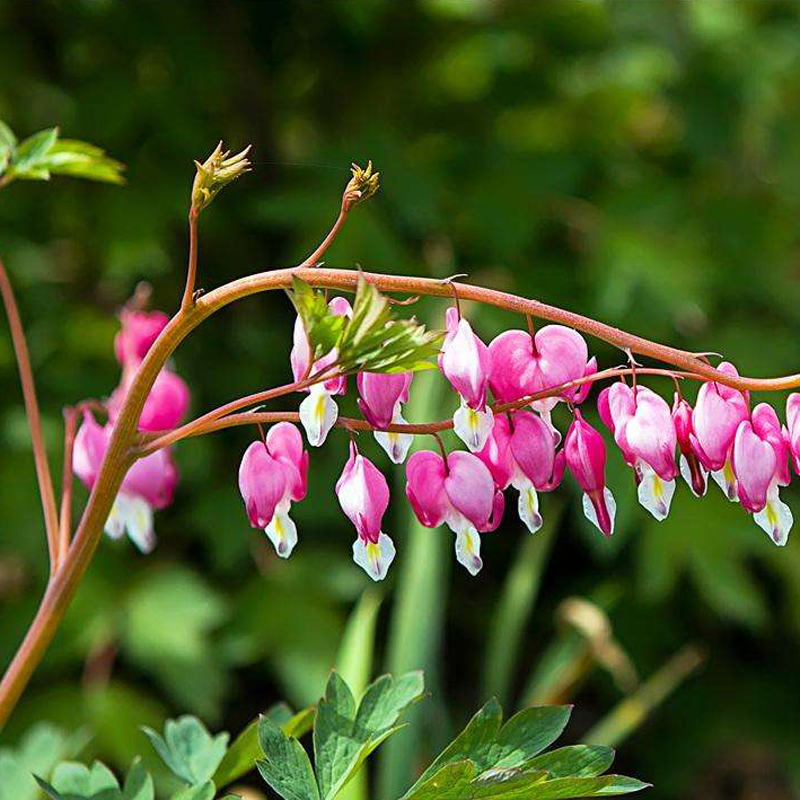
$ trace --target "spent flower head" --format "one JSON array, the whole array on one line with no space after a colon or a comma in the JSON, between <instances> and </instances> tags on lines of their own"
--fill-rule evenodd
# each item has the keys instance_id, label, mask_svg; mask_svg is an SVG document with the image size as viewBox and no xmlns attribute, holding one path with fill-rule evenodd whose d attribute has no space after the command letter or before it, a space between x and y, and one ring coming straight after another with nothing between
<instances>
[{"instance_id":1,"label":"spent flower head","mask_svg":"<svg viewBox=\"0 0 800 800\"><path fill-rule=\"evenodd\" d=\"M195 160L196 174L192 189L192 208L199 212L209 205L219 191L225 186L251 170L251 164L247 157L252 145L248 146L238 154L231 156L229 150L222 151L222 140L202 164Z\"/></svg>"},{"instance_id":2,"label":"spent flower head","mask_svg":"<svg viewBox=\"0 0 800 800\"><path fill-rule=\"evenodd\" d=\"M373 172L371 159L364 170L354 162L351 166L352 177L345 188L343 196L343 208L348 211L357 204L372 197L377 191L379 187L379 172Z\"/></svg>"}]
</instances>

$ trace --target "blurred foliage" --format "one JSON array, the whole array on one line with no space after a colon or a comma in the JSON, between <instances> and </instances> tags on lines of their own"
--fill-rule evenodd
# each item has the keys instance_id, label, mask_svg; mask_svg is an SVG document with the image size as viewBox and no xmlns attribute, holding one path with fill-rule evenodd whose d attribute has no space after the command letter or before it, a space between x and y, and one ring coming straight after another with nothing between
<instances>
[{"instance_id":1,"label":"blurred foliage","mask_svg":"<svg viewBox=\"0 0 800 800\"><path fill-rule=\"evenodd\" d=\"M201 218L198 286L207 288L260 269L297 263L313 250L335 218L351 162L372 160L381 172L381 192L354 211L325 258L327 264L442 277L466 271L471 280L529 295L687 349L723 352L747 375L798 372L800 159L800 4L775 0L650 0L392 0L233 2L124 3L119 0L43 0L0 4L0 117L20 136L58 126L65 137L94 142L126 165L125 188L55 180L48 186L22 181L0 194L0 249L20 296L54 465L60 454L62 404L110 394L119 377L112 349L116 312L142 279L152 283L155 307L176 308L183 282L188 204L194 166L222 138L237 150L252 141L253 168ZM680 487L669 520L656 525L637 504L630 473L614 451L608 469L618 502L618 531L609 543L590 530L568 488L542 502L555 538L534 581L513 572L518 558L537 563L513 514L484 544L484 571L476 581L451 565L450 535L415 527L403 502L393 503L386 524L399 548L376 624L374 673L425 667L438 698L412 714L413 731L398 734L379 770L383 786L396 785L424 765L493 685L513 706L546 689L581 702L568 738L590 729L625 692L608 669L586 669L587 641L556 612L569 595L589 596L608 616L615 638L642 675L653 676L686 641L701 642L709 656L702 672L679 689L622 749L621 770L653 780L652 798L791 797L800 793L797 668L800 651L800 550L794 538L780 551L713 487L701 503ZM104 542L60 634L3 736L12 744L39 719L93 732L85 753L124 771L143 748L139 724L159 729L168 714L197 713L213 728L241 729L280 696L301 708L312 702L337 656L348 612L369 580L348 559L352 532L340 514L331 488L346 458L344 433L313 454L308 500L295 508L301 544L289 563L278 563L266 541L247 527L234 476L251 432L239 428L185 444L176 452L183 480L174 506L158 515L159 548L145 559L128 544ZM7 663L36 608L46 574L46 553L25 422L9 338L0 334L0 663ZM191 382L194 412L287 380L293 309L277 292L237 303L197 330L175 355L176 368ZM452 413L454 398L433 400L440 378L416 376L411 420ZM520 321L494 309L466 309L485 340ZM421 300L414 312L433 329L442 325L442 303ZM618 364L623 354L592 341L601 364ZM364 452L388 469L380 448L362 436ZM541 656L576 669L533 670ZM394 471L395 497L402 497L402 471ZM505 638L493 629L511 620Z\"/></svg>"}]
</instances>

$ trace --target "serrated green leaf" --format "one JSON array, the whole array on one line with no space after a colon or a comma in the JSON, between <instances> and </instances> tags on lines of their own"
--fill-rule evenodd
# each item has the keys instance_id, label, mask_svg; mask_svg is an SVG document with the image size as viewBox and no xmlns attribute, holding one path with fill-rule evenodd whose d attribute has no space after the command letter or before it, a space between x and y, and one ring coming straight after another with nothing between
<instances>
[{"instance_id":1,"label":"serrated green leaf","mask_svg":"<svg viewBox=\"0 0 800 800\"><path fill-rule=\"evenodd\" d=\"M134 761L129 771L125 781L122 793L122 800L154 800L154 786L152 777L142 764L141 760L137 757Z\"/></svg>"},{"instance_id":2,"label":"serrated green leaf","mask_svg":"<svg viewBox=\"0 0 800 800\"><path fill-rule=\"evenodd\" d=\"M255 768L257 760L263 758L264 754L259 743L258 732L259 717L249 724L229 748L212 779L218 787L225 786ZM289 707L284 704L279 704L267 710L263 716L280 727L288 737L299 738L311 729L316 709L312 706L292 715Z\"/></svg>"},{"instance_id":3,"label":"serrated green leaf","mask_svg":"<svg viewBox=\"0 0 800 800\"><path fill-rule=\"evenodd\" d=\"M525 769L541 770L549 773L550 778L573 777L594 777L600 775L609 769L614 759L614 752L613 748L600 745L590 745L581 744L562 747L538 756L525 763Z\"/></svg>"},{"instance_id":4,"label":"serrated green leaf","mask_svg":"<svg viewBox=\"0 0 800 800\"><path fill-rule=\"evenodd\" d=\"M607 775L599 777L583 778L562 778L545 781L531 788L525 800L558 800L570 798L615 796L640 791L651 786L636 779L617 775Z\"/></svg>"},{"instance_id":5,"label":"serrated green leaf","mask_svg":"<svg viewBox=\"0 0 800 800\"><path fill-rule=\"evenodd\" d=\"M346 317L338 316L330 309L323 293L316 291L306 283L293 275L293 289L286 291L295 308L303 326L308 340L313 362L327 354L337 345L342 331L347 321Z\"/></svg>"},{"instance_id":6,"label":"serrated green leaf","mask_svg":"<svg viewBox=\"0 0 800 800\"><path fill-rule=\"evenodd\" d=\"M447 764L441 769L427 776L423 781L422 777L404 796L404 800L458 800L469 798L471 789L471 782L478 775L478 770L474 763L468 760L461 760Z\"/></svg>"},{"instance_id":7,"label":"serrated green leaf","mask_svg":"<svg viewBox=\"0 0 800 800\"><path fill-rule=\"evenodd\" d=\"M473 717L462 732L434 761L409 791L411 793L448 764L468 760L475 764L480 773L488 769L512 769L519 768L551 744L560 736L570 716L571 706L545 706L526 709L516 714L501 728L502 711L496 699L492 699Z\"/></svg>"},{"instance_id":8,"label":"serrated green leaf","mask_svg":"<svg viewBox=\"0 0 800 800\"><path fill-rule=\"evenodd\" d=\"M261 775L271 788L286 800L321 800L313 769L307 753L296 738L287 736L277 725L263 716L259 722L258 738L265 759L257 761L257 767Z\"/></svg>"},{"instance_id":9,"label":"serrated green leaf","mask_svg":"<svg viewBox=\"0 0 800 800\"><path fill-rule=\"evenodd\" d=\"M323 800L332 800L343 786L356 774L369 754L387 738L399 729L395 724L399 716L406 707L420 698L424 691L423 675L417 671L402 676L396 680L385 674L368 686L357 710L350 690L338 674L332 673L327 686L325 696L320 702L314 726L314 750L320 793Z\"/></svg>"},{"instance_id":10,"label":"serrated green leaf","mask_svg":"<svg viewBox=\"0 0 800 800\"><path fill-rule=\"evenodd\" d=\"M175 775L190 785L201 784L211 779L227 751L228 733L221 733L213 738L197 717L187 715L175 720L168 720L165 725L164 738L148 727L143 730L164 762Z\"/></svg>"},{"instance_id":11,"label":"serrated green leaf","mask_svg":"<svg viewBox=\"0 0 800 800\"><path fill-rule=\"evenodd\" d=\"M11 170L16 177L23 178L46 179L47 170L44 166L43 161L57 139L58 133L58 127L53 127L34 134L23 141L18 145L11 160Z\"/></svg>"}]
</instances>

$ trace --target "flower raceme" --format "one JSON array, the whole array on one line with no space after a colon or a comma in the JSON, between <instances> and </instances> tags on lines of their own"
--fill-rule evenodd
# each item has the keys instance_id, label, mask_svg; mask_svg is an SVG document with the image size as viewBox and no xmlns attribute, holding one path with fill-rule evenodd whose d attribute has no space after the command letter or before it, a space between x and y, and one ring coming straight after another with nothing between
<instances>
[{"instance_id":1,"label":"flower raceme","mask_svg":"<svg viewBox=\"0 0 800 800\"><path fill-rule=\"evenodd\" d=\"M279 557L289 558L297 542L297 529L289 514L291 503L302 500L307 492L308 453L304 450L301 434L292 423L280 422L271 427L263 441L253 442L244 453L239 470L239 487L252 527L263 529L275 547Z\"/></svg>"}]
</instances>

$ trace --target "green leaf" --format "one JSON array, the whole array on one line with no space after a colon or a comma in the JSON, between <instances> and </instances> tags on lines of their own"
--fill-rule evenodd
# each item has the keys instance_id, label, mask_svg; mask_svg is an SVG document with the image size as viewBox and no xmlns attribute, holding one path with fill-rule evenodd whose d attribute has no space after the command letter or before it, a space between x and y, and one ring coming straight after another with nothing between
<instances>
[{"instance_id":1,"label":"green leaf","mask_svg":"<svg viewBox=\"0 0 800 800\"><path fill-rule=\"evenodd\" d=\"M617 775L606 775L601 777L583 778L562 778L545 781L534 787L525 796L526 800L558 800L562 798L601 797L620 795L640 791L651 786L636 779Z\"/></svg>"},{"instance_id":2,"label":"green leaf","mask_svg":"<svg viewBox=\"0 0 800 800\"><path fill-rule=\"evenodd\" d=\"M468 760L475 764L479 773L489 769L511 769L520 767L546 748L560 736L570 716L571 706L545 706L526 709L516 714L501 728L502 710L496 699L491 699L473 717L462 732L434 761L405 796L409 796L420 786L447 764Z\"/></svg>"},{"instance_id":3,"label":"green leaf","mask_svg":"<svg viewBox=\"0 0 800 800\"><path fill-rule=\"evenodd\" d=\"M179 791L172 796L171 800L213 800L216 790L214 783L209 781L187 787Z\"/></svg>"},{"instance_id":4,"label":"green leaf","mask_svg":"<svg viewBox=\"0 0 800 800\"><path fill-rule=\"evenodd\" d=\"M54 127L39 132L29 137L19 144L15 151L11 160L11 171L15 177L30 179L49 179L49 173L43 163L48 153L57 140L58 128Z\"/></svg>"},{"instance_id":5,"label":"green leaf","mask_svg":"<svg viewBox=\"0 0 800 800\"><path fill-rule=\"evenodd\" d=\"M35 778L39 785L53 800L154 800L154 788L152 778L137 758L130 769L124 785L124 789L120 790L119 783L111 771L100 762L95 762L90 769L82 764L71 762L63 762L55 769L51 784L39 777Z\"/></svg>"},{"instance_id":6,"label":"green leaf","mask_svg":"<svg viewBox=\"0 0 800 800\"><path fill-rule=\"evenodd\" d=\"M260 717L249 724L229 748L213 776L213 780L218 787L225 786L255 768L257 761L265 756L259 742L258 731ZM287 736L299 738L311 729L316 709L312 706L292 715L289 707L284 704L277 704L266 711L263 716L280 727Z\"/></svg>"},{"instance_id":7,"label":"green leaf","mask_svg":"<svg viewBox=\"0 0 800 800\"><path fill-rule=\"evenodd\" d=\"M118 184L125 183L121 174L125 165L107 156L103 150L93 145L81 141L66 139L61 139L56 141L41 161L41 167L54 174L59 174Z\"/></svg>"},{"instance_id":8,"label":"green leaf","mask_svg":"<svg viewBox=\"0 0 800 800\"><path fill-rule=\"evenodd\" d=\"M352 694L340 676L334 671L329 679L324 698L320 701L314 726L314 750L321 798L331 800L338 792L357 772L368 755L389 736L399 729L395 724L399 716L408 705L421 698L424 691L424 680L421 672L411 672L395 680L389 675L381 676L367 688L357 710Z\"/></svg>"},{"instance_id":9,"label":"green leaf","mask_svg":"<svg viewBox=\"0 0 800 800\"><path fill-rule=\"evenodd\" d=\"M17 141L16 137L10 127L2 120L0 120L0 149L5 148L12 152L16 147Z\"/></svg>"},{"instance_id":10,"label":"green leaf","mask_svg":"<svg viewBox=\"0 0 800 800\"><path fill-rule=\"evenodd\" d=\"M312 767L307 752L296 738L288 736L274 723L263 716L259 722L258 733L259 742L265 758L257 762L259 772L272 789L286 800L319 800L320 796Z\"/></svg>"},{"instance_id":11,"label":"green leaf","mask_svg":"<svg viewBox=\"0 0 800 800\"><path fill-rule=\"evenodd\" d=\"M201 784L211 779L227 751L228 733L221 733L213 738L202 723L195 716L184 716L176 720L167 720L163 738L150 728L142 728L164 762L175 775L188 784Z\"/></svg>"},{"instance_id":12,"label":"green leaf","mask_svg":"<svg viewBox=\"0 0 800 800\"><path fill-rule=\"evenodd\" d=\"M525 768L548 772L551 778L572 777L594 777L602 774L610 767L614 759L614 752L612 748L600 745L590 745L581 744L562 747L536 757L525 763Z\"/></svg>"},{"instance_id":13,"label":"green leaf","mask_svg":"<svg viewBox=\"0 0 800 800\"><path fill-rule=\"evenodd\" d=\"M125 781L122 796L123 800L154 800L154 787L153 780L149 773L144 767L140 759L136 758L129 771Z\"/></svg>"},{"instance_id":14,"label":"green leaf","mask_svg":"<svg viewBox=\"0 0 800 800\"><path fill-rule=\"evenodd\" d=\"M307 337L313 362L327 354L337 345L342 331L347 321L346 317L335 315L329 307L323 293L316 291L309 285L293 275L293 289L287 291L301 321Z\"/></svg>"}]
</instances>

